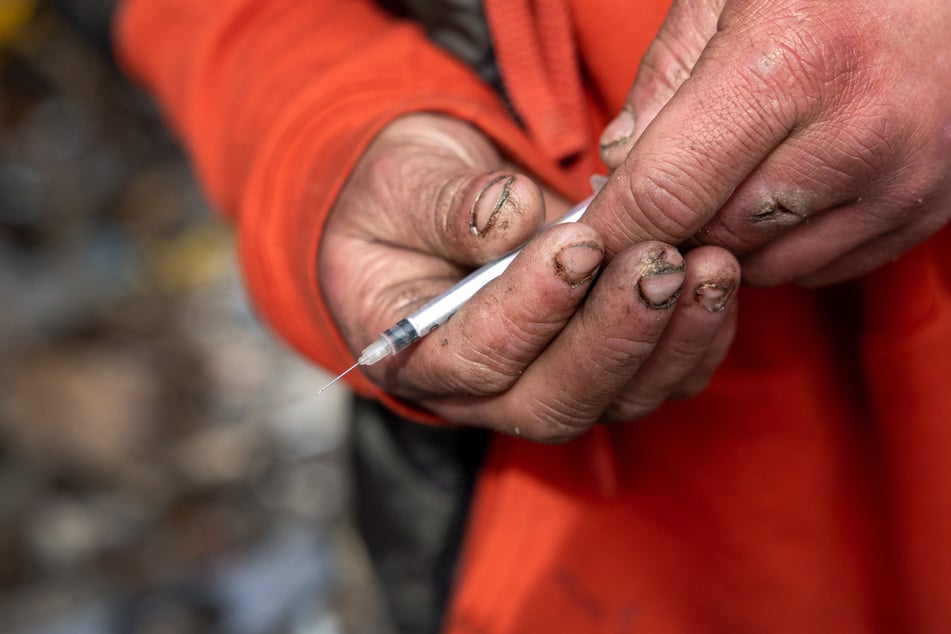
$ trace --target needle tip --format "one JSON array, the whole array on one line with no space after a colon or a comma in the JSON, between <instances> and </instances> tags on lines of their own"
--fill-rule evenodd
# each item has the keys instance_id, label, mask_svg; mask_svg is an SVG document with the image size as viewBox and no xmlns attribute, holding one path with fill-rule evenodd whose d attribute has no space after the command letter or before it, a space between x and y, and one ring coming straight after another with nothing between
<instances>
[{"instance_id":1,"label":"needle tip","mask_svg":"<svg viewBox=\"0 0 951 634\"><path fill-rule=\"evenodd\" d=\"M333 379L318 391L316 395L319 395L332 386L357 367L359 366L359 361L339 375Z\"/></svg>"}]
</instances>

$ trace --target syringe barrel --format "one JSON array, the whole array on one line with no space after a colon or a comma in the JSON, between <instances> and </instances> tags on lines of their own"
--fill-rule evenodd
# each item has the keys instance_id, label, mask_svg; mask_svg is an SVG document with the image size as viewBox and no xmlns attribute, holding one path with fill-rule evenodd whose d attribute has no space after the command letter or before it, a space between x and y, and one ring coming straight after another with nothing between
<instances>
[{"instance_id":1,"label":"syringe barrel","mask_svg":"<svg viewBox=\"0 0 951 634\"><path fill-rule=\"evenodd\" d=\"M362 351L357 364L364 366L371 366L385 358L396 354L404 349L420 338L418 332L408 320L404 319L382 333L379 337Z\"/></svg>"},{"instance_id":2,"label":"syringe barrel","mask_svg":"<svg viewBox=\"0 0 951 634\"><path fill-rule=\"evenodd\" d=\"M521 247L505 256L474 271L451 288L412 313L403 321L409 321L420 337L425 336L444 323L483 287L500 276L508 267L522 248ZM593 198L593 196L575 206L564 216L554 224L578 221Z\"/></svg>"},{"instance_id":3,"label":"syringe barrel","mask_svg":"<svg viewBox=\"0 0 951 634\"><path fill-rule=\"evenodd\" d=\"M404 320L410 323L421 336L425 336L444 323L484 286L501 275L515 258L518 252L514 252L498 260L486 265L474 271L450 289L415 311Z\"/></svg>"},{"instance_id":4,"label":"syringe barrel","mask_svg":"<svg viewBox=\"0 0 951 634\"><path fill-rule=\"evenodd\" d=\"M507 255L474 271L451 288L433 299L380 335L380 339L365 350L360 359L368 358L371 347L377 347L373 355L375 359L372 363L365 364L361 361L360 365L371 365L385 357L401 351L420 338L425 336L447 321L451 316L488 283L502 275L518 254L521 247ZM582 216L593 196L574 207L555 224L578 221ZM384 347L392 348L392 352L384 353Z\"/></svg>"},{"instance_id":5,"label":"syringe barrel","mask_svg":"<svg viewBox=\"0 0 951 634\"><path fill-rule=\"evenodd\" d=\"M385 337L396 352L400 352L419 339L422 335L418 329L407 319L403 319L393 326L382 333L380 337Z\"/></svg>"}]
</instances>

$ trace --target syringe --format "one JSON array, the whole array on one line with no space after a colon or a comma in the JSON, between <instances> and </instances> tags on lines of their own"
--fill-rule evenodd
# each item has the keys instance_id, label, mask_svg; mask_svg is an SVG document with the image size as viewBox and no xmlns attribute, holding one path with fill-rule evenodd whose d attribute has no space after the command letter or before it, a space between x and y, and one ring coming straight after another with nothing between
<instances>
[{"instance_id":1,"label":"syringe","mask_svg":"<svg viewBox=\"0 0 951 634\"><path fill-rule=\"evenodd\" d=\"M522 246L505 256L474 271L450 288L381 333L378 338L364 349L356 363L335 378L318 391L318 395L359 366L371 366L387 357L395 355L405 349L443 324L484 286L501 275L508 267L522 248ZM574 222L582 217L594 195L575 206L554 224Z\"/></svg>"}]
</instances>

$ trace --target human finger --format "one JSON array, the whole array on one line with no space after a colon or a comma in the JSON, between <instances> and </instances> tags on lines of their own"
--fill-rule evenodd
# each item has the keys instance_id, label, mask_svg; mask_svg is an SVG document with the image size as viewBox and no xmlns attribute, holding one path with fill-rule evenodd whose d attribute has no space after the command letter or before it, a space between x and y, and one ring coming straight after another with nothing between
<instances>
[{"instance_id":1,"label":"human finger","mask_svg":"<svg viewBox=\"0 0 951 634\"><path fill-rule=\"evenodd\" d=\"M720 28L704 49L691 74L641 136L621 167L615 170L585 216L599 228L612 227L614 239L607 242L609 254L634 241L646 238L678 243L688 239L714 217L748 176L793 134L825 118L837 116L845 104L862 101L862 68L856 68L854 51L842 51L843 37L838 24L818 21L800 24L784 12L772 19L746 13L754 10L749 2L727 3L720 17Z\"/></svg>"},{"instance_id":2,"label":"human finger","mask_svg":"<svg viewBox=\"0 0 951 634\"><path fill-rule=\"evenodd\" d=\"M795 279L795 283L805 287L823 286L842 282L871 271L895 259L932 234L937 230L930 221L921 221L870 241L813 272L802 275ZM945 225L951 216L951 207L945 207L942 216Z\"/></svg>"},{"instance_id":3,"label":"human finger","mask_svg":"<svg viewBox=\"0 0 951 634\"><path fill-rule=\"evenodd\" d=\"M588 226L571 223L550 228L525 246L503 275L483 288L456 313L444 326L399 357L372 370L371 374L379 383L403 397L419 400L447 396L486 397L506 391L521 377L524 371L560 332L584 296L601 263L604 252L600 236Z\"/></svg>"},{"instance_id":4,"label":"human finger","mask_svg":"<svg viewBox=\"0 0 951 634\"><path fill-rule=\"evenodd\" d=\"M678 0L672 4L657 35L642 59L635 79L622 109L602 133L600 141L601 158L609 168L614 169L620 165L642 133L690 75L703 50L716 31L718 17L725 0L700 0L688 1Z\"/></svg>"},{"instance_id":5,"label":"human finger","mask_svg":"<svg viewBox=\"0 0 951 634\"><path fill-rule=\"evenodd\" d=\"M605 268L589 295L560 332L524 371L510 390L475 404L468 400L451 400L436 404L434 408L454 416L470 416L474 422L543 442L562 442L580 435L601 418L603 412L651 353L662 334L675 305L684 279L683 259L674 247L654 242L645 242L631 247L620 254Z\"/></svg>"},{"instance_id":6,"label":"human finger","mask_svg":"<svg viewBox=\"0 0 951 634\"><path fill-rule=\"evenodd\" d=\"M393 121L378 136L355 167L348 182L339 195L324 227L317 268L321 289L347 341L355 351L374 339L383 323L401 318L425 298L434 297L463 276L466 270L510 251L534 234L545 212L539 189L524 174L499 172L505 166L489 142L480 134L462 122L431 115L414 115ZM481 228L472 230L473 221Z\"/></svg>"},{"instance_id":7,"label":"human finger","mask_svg":"<svg viewBox=\"0 0 951 634\"><path fill-rule=\"evenodd\" d=\"M807 223L814 235L822 222L822 241L815 241L828 256L847 250L866 237L862 231L886 232L902 222L900 206L856 204L880 186L880 175L888 172L890 165L903 160L876 143L881 131L851 124L849 114L835 114L833 119L802 126L793 132L748 175L716 213L692 238L693 243L721 245L736 254L748 253ZM820 215L834 211L838 214L844 209L854 210L850 218L820 219ZM875 221L863 226L863 210L874 213Z\"/></svg>"},{"instance_id":8,"label":"human finger","mask_svg":"<svg viewBox=\"0 0 951 634\"><path fill-rule=\"evenodd\" d=\"M541 190L532 180L505 163L487 138L464 122L436 115L410 115L394 121L373 142L355 169L342 198L344 206L360 210L341 215L350 235L436 255L466 266L481 265L510 251L530 238L540 227L544 218L545 206Z\"/></svg>"},{"instance_id":9,"label":"human finger","mask_svg":"<svg viewBox=\"0 0 951 634\"><path fill-rule=\"evenodd\" d=\"M686 279L676 308L655 349L612 403L605 415L604 420L637 420L656 410L666 399L692 397L705 387L730 346L736 326L735 292L740 282L740 268L735 258L722 248L702 247L686 253Z\"/></svg>"},{"instance_id":10,"label":"human finger","mask_svg":"<svg viewBox=\"0 0 951 634\"><path fill-rule=\"evenodd\" d=\"M850 279L871 271L895 258L937 231L951 219L951 195L942 202L910 201L904 204L891 204L890 219L883 221L881 208L873 203L855 203L822 215L811 221L810 226L797 228L773 242L743 257L744 278L748 283L758 286L771 286L787 282L793 282L806 286L826 285ZM837 236L837 249L831 250L823 243L817 244L816 235ZM909 219L908 208L917 208L918 212Z\"/></svg>"}]
</instances>

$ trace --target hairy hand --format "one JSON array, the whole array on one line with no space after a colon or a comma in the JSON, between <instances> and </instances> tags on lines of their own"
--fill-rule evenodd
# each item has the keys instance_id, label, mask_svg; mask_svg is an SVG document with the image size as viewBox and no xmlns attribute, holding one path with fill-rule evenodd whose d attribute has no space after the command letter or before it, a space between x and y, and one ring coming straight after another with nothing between
<instances>
[{"instance_id":1,"label":"hairy hand","mask_svg":"<svg viewBox=\"0 0 951 634\"><path fill-rule=\"evenodd\" d=\"M552 227L530 241L503 276L486 286L445 325L407 350L366 370L370 377L390 393L414 401L448 419L551 442L574 438L598 421L639 419L668 399L701 390L726 351L734 331L735 313L732 297L739 278L738 264L728 252L714 247L696 249L684 257L672 246L648 240L622 250L606 264L603 237L590 225L571 223ZM412 115L391 123L367 150L338 199L325 227L318 264L321 287L346 339L355 353L372 341L378 333L460 279L467 270L505 254L535 235L543 224L567 210L567 204L545 194L526 176L503 162L492 145L476 130L458 121L434 115Z\"/></svg>"},{"instance_id":2,"label":"hairy hand","mask_svg":"<svg viewBox=\"0 0 951 634\"><path fill-rule=\"evenodd\" d=\"M610 252L643 239L722 245L741 257L745 280L765 286L790 281L811 285L850 279L881 265L938 230L951 218L951 4L945 0L898 2L891 0L676 0L663 27L646 56L620 116L604 130L601 155L615 172L586 218L597 228L613 228L605 237Z\"/></svg>"}]
</instances>

